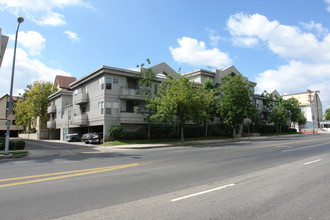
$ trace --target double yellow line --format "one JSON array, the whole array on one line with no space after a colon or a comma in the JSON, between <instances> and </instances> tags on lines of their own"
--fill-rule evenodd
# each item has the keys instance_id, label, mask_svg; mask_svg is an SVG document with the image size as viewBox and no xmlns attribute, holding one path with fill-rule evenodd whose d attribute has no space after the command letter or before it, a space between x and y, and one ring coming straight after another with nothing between
<instances>
[{"instance_id":1,"label":"double yellow line","mask_svg":"<svg viewBox=\"0 0 330 220\"><path fill-rule=\"evenodd\" d=\"M79 170L61 172L36 175L17 177L12 178L0 179L0 189L1 188L16 186L21 185L33 183L43 182L53 180L63 179L68 178L80 176L92 174L105 172L115 170L133 167L150 164L153 163L152 161L150 162L146 162L136 163L126 164L111 166L95 168ZM12 183L4 183L6 182L10 182ZM19 181L17 182L13 182L14 181Z\"/></svg>"}]
</instances>

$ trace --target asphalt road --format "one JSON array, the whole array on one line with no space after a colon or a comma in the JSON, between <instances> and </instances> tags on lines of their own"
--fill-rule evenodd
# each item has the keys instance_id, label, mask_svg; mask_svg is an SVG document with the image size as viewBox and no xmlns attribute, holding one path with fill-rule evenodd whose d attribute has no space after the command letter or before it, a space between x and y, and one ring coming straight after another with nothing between
<instances>
[{"instance_id":1,"label":"asphalt road","mask_svg":"<svg viewBox=\"0 0 330 220\"><path fill-rule=\"evenodd\" d=\"M330 135L300 135L291 137L283 136L265 139L189 147L182 147L141 150L117 150L101 154L88 153L69 156L43 157L28 159L0 160L0 219L138 219L330 219ZM74 146L77 151L82 148Z\"/></svg>"}]
</instances>

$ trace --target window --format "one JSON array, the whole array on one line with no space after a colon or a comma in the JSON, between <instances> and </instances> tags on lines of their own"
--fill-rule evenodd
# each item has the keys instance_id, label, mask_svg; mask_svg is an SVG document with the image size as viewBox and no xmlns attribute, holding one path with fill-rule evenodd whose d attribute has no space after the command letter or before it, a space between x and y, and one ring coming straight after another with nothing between
<instances>
[{"instance_id":1,"label":"window","mask_svg":"<svg viewBox=\"0 0 330 220\"><path fill-rule=\"evenodd\" d=\"M127 100L126 103L126 112L132 112L133 114L134 110L135 102L130 100Z\"/></svg>"},{"instance_id":2,"label":"window","mask_svg":"<svg viewBox=\"0 0 330 220\"><path fill-rule=\"evenodd\" d=\"M106 108L106 114L111 114L111 108Z\"/></svg>"},{"instance_id":3,"label":"window","mask_svg":"<svg viewBox=\"0 0 330 220\"><path fill-rule=\"evenodd\" d=\"M102 101L100 102L98 102L98 108L101 109L101 114L103 114L104 109L103 111L104 107L104 102Z\"/></svg>"},{"instance_id":4,"label":"window","mask_svg":"<svg viewBox=\"0 0 330 220\"><path fill-rule=\"evenodd\" d=\"M86 112L86 106L82 106L81 109L81 114L87 113Z\"/></svg>"},{"instance_id":5,"label":"window","mask_svg":"<svg viewBox=\"0 0 330 220\"><path fill-rule=\"evenodd\" d=\"M111 90L112 88L112 78L109 76L104 76L106 77L101 77L99 80L99 85L101 86L101 90L103 90L105 88Z\"/></svg>"},{"instance_id":6,"label":"window","mask_svg":"<svg viewBox=\"0 0 330 220\"><path fill-rule=\"evenodd\" d=\"M118 84L119 82L118 78L113 78L113 84Z\"/></svg>"},{"instance_id":7,"label":"window","mask_svg":"<svg viewBox=\"0 0 330 220\"><path fill-rule=\"evenodd\" d=\"M156 95L158 91L158 88L159 84L154 84L154 95Z\"/></svg>"},{"instance_id":8,"label":"window","mask_svg":"<svg viewBox=\"0 0 330 220\"><path fill-rule=\"evenodd\" d=\"M107 89L111 90L112 86L112 84L110 83L106 83L106 89Z\"/></svg>"}]
</instances>

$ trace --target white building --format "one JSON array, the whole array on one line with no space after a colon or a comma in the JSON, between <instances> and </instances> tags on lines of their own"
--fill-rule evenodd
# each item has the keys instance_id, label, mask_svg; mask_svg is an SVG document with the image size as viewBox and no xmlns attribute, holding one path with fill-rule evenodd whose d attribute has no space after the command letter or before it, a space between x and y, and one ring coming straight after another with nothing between
<instances>
[{"instance_id":1,"label":"white building","mask_svg":"<svg viewBox=\"0 0 330 220\"><path fill-rule=\"evenodd\" d=\"M323 118L322 109L322 104L319 95L319 91L315 91L307 90L307 92L292 94L288 94L281 96L286 100L290 98L296 98L299 102L300 107L307 121L306 125L302 128L312 129L321 127L320 124Z\"/></svg>"}]
</instances>

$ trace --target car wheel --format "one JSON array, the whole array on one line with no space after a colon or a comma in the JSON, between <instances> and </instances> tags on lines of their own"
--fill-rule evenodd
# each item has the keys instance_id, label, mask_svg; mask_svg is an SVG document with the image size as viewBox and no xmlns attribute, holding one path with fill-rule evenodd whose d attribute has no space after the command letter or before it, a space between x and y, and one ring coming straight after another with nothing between
<instances>
[{"instance_id":1,"label":"car wheel","mask_svg":"<svg viewBox=\"0 0 330 220\"><path fill-rule=\"evenodd\" d=\"M74 137L70 140L73 142L77 142L78 139L75 137Z\"/></svg>"},{"instance_id":2,"label":"car wheel","mask_svg":"<svg viewBox=\"0 0 330 220\"><path fill-rule=\"evenodd\" d=\"M87 141L84 142L87 144L89 144L89 142Z\"/></svg>"}]
</instances>

